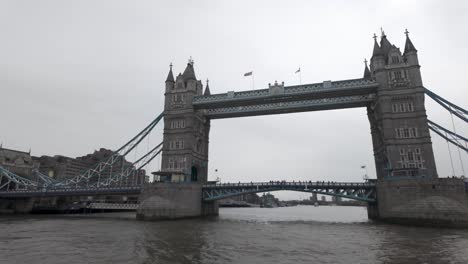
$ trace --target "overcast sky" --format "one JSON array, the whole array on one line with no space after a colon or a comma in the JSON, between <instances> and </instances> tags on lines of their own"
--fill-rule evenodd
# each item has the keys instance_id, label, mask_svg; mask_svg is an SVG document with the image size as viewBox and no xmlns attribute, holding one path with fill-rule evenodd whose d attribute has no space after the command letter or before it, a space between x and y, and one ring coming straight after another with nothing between
<instances>
[{"instance_id":1,"label":"overcast sky","mask_svg":"<svg viewBox=\"0 0 468 264\"><path fill-rule=\"evenodd\" d=\"M245 72L254 71L256 89L266 88L269 82L284 81L286 86L298 84L297 67L302 68L302 83L309 83L362 77L364 58L370 59L373 45L372 35L383 27L390 41L403 50L405 37L403 33L406 27L418 51L424 86L464 108L468 107L468 50L467 45L468 1L309 1L165 1L124 1L0 0L0 139L4 147L27 151L31 148L33 156L62 154L73 157L84 155L102 147L115 149L135 134L163 110L164 83L171 61L176 73L183 71L190 55L194 59L197 78L204 81L209 77L211 93L252 89L251 79L242 76ZM364 108L230 119L212 121L210 136L210 178L221 177L222 181L316 180L349 181L362 181L361 165L367 165L369 174L375 177L370 128ZM446 142L432 134L439 176L451 175L451 167ZM450 115L427 97L426 107L430 120L451 128ZM458 152L452 147L455 174L462 174ZM457 121L457 131L467 136L468 126ZM162 135L160 131L151 137L150 143L156 143ZM462 152L465 170L468 171L468 156ZM149 169L158 169L159 158ZM142 153L148 146L138 149Z\"/></svg>"}]
</instances>

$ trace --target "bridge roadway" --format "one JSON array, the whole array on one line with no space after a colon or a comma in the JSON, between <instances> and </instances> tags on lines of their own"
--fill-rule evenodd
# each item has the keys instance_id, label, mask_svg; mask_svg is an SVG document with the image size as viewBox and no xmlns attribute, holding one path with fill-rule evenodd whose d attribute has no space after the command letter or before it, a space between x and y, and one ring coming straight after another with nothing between
<instances>
[{"instance_id":1,"label":"bridge roadway","mask_svg":"<svg viewBox=\"0 0 468 264\"><path fill-rule=\"evenodd\" d=\"M125 187L112 187L90 188L83 187L73 188L42 189L32 190L24 190L4 191L0 191L0 198L17 198L40 197L45 197L68 196L82 196L105 195L126 195L139 194L141 191L141 186L127 186Z\"/></svg>"},{"instance_id":2,"label":"bridge roadway","mask_svg":"<svg viewBox=\"0 0 468 264\"><path fill-rule=\"evenodd\" d=\"M322 194L369 202L376 202L376 187L375 182L371 181L367 182L341 182L319 181L295 181L291 182L279 181L271 181L269 182L231 183L205 184L202 186L203 200L208 201L212 201L244 194L278 191L282 190L289 191L295 191ZM71 196L115 195L133 195L141 193L141 186L127 186L123 187L80 188L43 189L41 190L26 190L0 191L0 198L17 198L40 197ZM465 180L465 187L468 193L468 182Z\"/></svg>"},{"instance_id":3,"label":"bridge roadway","mask_svg":"<svg viewBox=\"0 0 468 264\"><path fill-rule=\"evenodd\" d=\"M372 202L375 201L375 184L370 182L362 183L349 183L327 182L323 181L315 182L299 182L271 181L269 182L232 183L204 184L202 187L203 199L207 201L217 200L229 197L250 193L268 192L272 191L285 190L316 193ZM83 187L73 188L67 188L24 190L4 191L0 192L0 198L16 198L39 197L72 196L114 195L124 195L139 194L141 191L141 186L124 186L120 187L112 187L90 188Z\"/></svg>"},{"instance_id":4,"label":"bridge roadway","mask_svg":"<svg viewBox=\"0 0 468 264\"><path fill-rule=\"evenodd\" d=\"M249 193L254 193L278 191L282 190L289 191L296 191L321 194L334 196L369 202L376 202L375 182L353 182L307 181L290 182L280 181L271 181L269 182L234 183L207 184L203 186L203 198L206 202Z\"/></svg>"}]
</instances>

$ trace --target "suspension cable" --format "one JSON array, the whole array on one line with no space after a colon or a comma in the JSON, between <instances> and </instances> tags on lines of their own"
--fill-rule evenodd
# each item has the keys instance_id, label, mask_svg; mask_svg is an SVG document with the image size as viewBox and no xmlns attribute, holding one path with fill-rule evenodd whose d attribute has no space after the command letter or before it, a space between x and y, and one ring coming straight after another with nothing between
<instances>
[{"instance_id":1,"label":"suspension cable","mask_svg":"<svg viewBox=\"0 0 468 264\"><path fill-rule=\"evenodd\" d=\"M443 138L448 140L451 143L458 146L467 152L468 152L468 148L467 148L463 145L461 145L458 141L452 140L456 138L465 142L468 142L468 138L466 138L451 131L446 129L443 127L435 123L428 119L427 122L429 129L436 133ZM443 131L444 132L446 133L444 135Z\"/></svg>"},{"instance_id":2,"label":"suspension cable","mask_svg":"<svg viewBox=\"0 0 468 264\"><path fill-rule=\"evenodd\" d=\"M468 122L468 118L465 117L465 115L468 115L468 111L459 106L456 105L450 102L436 94L426 88L423 89L425 89L425 93L435 101L443 107L461 119L466 122Z\"/></svg>"},{"instance_id":3,"label":"suspension cable","mask_svg":"<svg viewBox=\"0 0 468 264\"><path fill-rule=\"evenodd\" d=\"M452 156L449 143L447 132L445 132L446 136L446 140L449 154L450 160L452 171L452 176L455 176L455 174L453 162Z\"/></svg>"},{"instance_id":4,"label":"suspension cable","mask_svg":"<svg viewBox=\"0 0 468 264\"><path fill-rule=\"evenodd\" d=\"M459 158L462 171L463 175L467 175L465 173L463 162L461 155L460 149L460 145L457 145L457 149ZM455 134L457 133L455 124L452 111L451 113L450 111L451 119L452 123L453 131ZM455 138L455 141L460 144L457 138ZM465 140L465 144L466 146L466 142Z\"/></svg>"}]
</instances>

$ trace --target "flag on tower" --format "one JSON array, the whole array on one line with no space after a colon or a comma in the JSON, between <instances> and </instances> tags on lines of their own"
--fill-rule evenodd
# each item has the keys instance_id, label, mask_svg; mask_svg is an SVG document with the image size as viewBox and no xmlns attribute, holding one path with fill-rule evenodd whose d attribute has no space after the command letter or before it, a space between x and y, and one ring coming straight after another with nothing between
<instances>
[{"instance_id":1,"label":"flag on tower","mask_svg":"<svg viewBox=\"0 0 468 264\"><path fill-rule=\"evenodd\" d=\"M297 73L301 72L300 66L299 69L294 72Z\"/></svg>"},{"instance_id":2,"label":"flag on tower","mask_svg":"<svg viewBox=\"0 0 468 264\"><path fill-rule=\"evenodd\" d=\"M253 71L251 71L244 74L245 78L247 76L251 76L253 73Z\"/></svg>"},{"instance_id":3,"label":"flag on tower","mask_svg":"<svg viewBox=\"0 0 468 264\"><path fill-rule=\"evenodd\" d=\"M366 166L364 165L362 165L361 168L362 169L366 168Z\"/></svg>"}]
</instances>

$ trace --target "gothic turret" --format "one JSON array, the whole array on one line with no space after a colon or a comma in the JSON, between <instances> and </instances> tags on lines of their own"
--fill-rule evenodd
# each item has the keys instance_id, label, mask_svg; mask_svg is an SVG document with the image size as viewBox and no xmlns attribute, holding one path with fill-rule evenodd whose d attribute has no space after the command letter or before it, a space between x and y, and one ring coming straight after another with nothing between
<instances>
[{"instance_id":1,"label":"gothic turret","mask_svg":"<svg viewBox=\"0 0 468 264\"><path fill-rule=\"evenodd\" d=\"M190 59L188 63L186 68L183 73L182 76L185 81L190 80L196 80L196 78L193 65L194 64L192 59Z\"/></svg>"},{"instance_id":2,"label":"gothic turret","mask_svg":"<svg viewBox=\"0 0 468 264\"><path fill-rule=\"evenodd\" d=\"M377 41L377 37L374 33L373 39L374 37L374 44L373 53L371 58L370 69L373 73L374 72L379 69L381 69L384 67L385 63L385 59L383 53L383 52Z\"/></svg>"},{"instance_id":3,"label":"gothic turret","mask_svg":"<svg viewBox=\"0 0 468 264\"><path fill-rule=\"evenodd\" d=\"M405 54L403 54L407 63L411 65L419 65L417 54L417 51L415 47L409 37L409 33L408 30L405 30L406 38L404 53Z\"/></svg>"},{"instance_id":4,"label":"gothic turret","mask_svg":"<svg viewBox=\"0 0 468 264\"><path fill-rule=\"evenodd\" d=\"M377 41L377 37L374 33L373 39L374 37L374 44L373 53L371 59L371 60L375 57L382 56L383 54L379 45Z\"/></svg>"},{"instance_id":5,"label":"gothic turret","mask_svg":"<svg viewBox=\"0 0 468 264\"><path fill-rule=\"evenodd\" d=\"M172 62L170 65L170 70L167 77L165 82L166 86L166 92L167 92L174 88L175 81L174 78L172 70Z\"/></svg>"},{"instance_id":6,"label":"gothic turret","mask_svg":"<svg viewBox=\"0 0 468 264\"><path fill-rule=\"evenodd\" d=\"M407 29L405 31L406 36L406 40L404 52L405 54L409 52L417 52L416 48L414 46L409 37L409 33Z\"/></svg>"},{"instance_id":7,"label":"gothic turret","mask_svg":"<svg viewBox=\"0 0 468 264\"><path fill-rule=\"evenodd\" d=\"M392 45L387 38L387 37L382 29L380 45L382 52L385 57L388 56L388 53L392 47Z\"/></svg>"},{"instance_id":8,"label":"gothic turret","mask_svg":"<svg viewBox=\"0 0 468 264\"><path fill-rule=\"evenodd\" d=\"M205 96L212 94L210 92L209 85L209 81L207 78L206 84L207 82L206 87L204 93Z\"/></svg>"},{"instance_id":9,"label":"gothic turret","mask_svg":"<svg viewBox=\"0 0 468 264\"><path fill-rule=\"evenodd\" d=\"M372 77L371 78L371 73L369 69L367 64L367 60L365 58L364 64L365 62L365 66L363 78L366 79L371 79Z\"/></svg>"},{"instance_id":10,"label":"gothic turret","mask_svg":"<svg viewBox=\"0 0 468 264\"><path fill-rule=\"evenodd\" d=\"M170 66L170 70L166 79L166 83L171 82L169 83L173 83L175 82L172 70L172 66L173 66L171 62Z\"/></svg>"}]
</instances>

